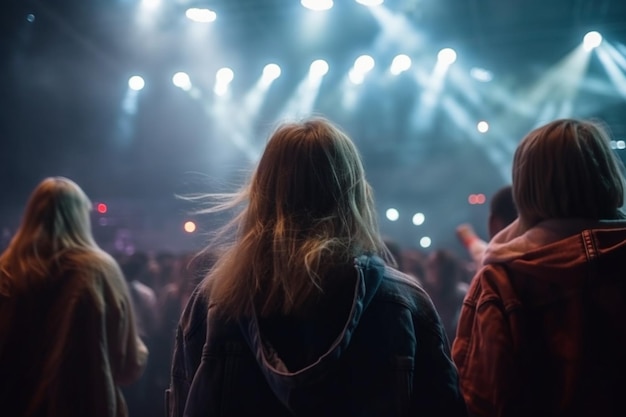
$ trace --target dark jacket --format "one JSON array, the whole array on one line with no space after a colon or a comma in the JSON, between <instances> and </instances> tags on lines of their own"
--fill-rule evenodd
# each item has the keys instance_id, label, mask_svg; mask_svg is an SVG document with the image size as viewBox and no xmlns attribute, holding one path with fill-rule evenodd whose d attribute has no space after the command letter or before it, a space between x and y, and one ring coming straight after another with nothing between
<instances>
[{"instance_id":1,"label":"dark jacket","mask_svg":"<svg viewBox=\"0 0 626 417\"><path fill-rule=\"evenodd\" d=\"M626 416L626 402L622 399L626 388L626 363L623 358L626 347L626 282L624 271L626 256L626 221L594 222L573 219L545 221L528 230L523 230L517 221L494 237L487 250L483 267L475 277L464 303L453 349L453 356L459 368L462 389L470 414L480 416Z\"/></svg>"},{"instance_id":2,"label":"dark jacket","mask_svg":"<svg viewBox=\"0 0 626 417\"><path fill-rule=\"evenodd\" d=\"M9 281L0 274L0 362L0 416L72 417L122 417L127 415L126 405L119 387L131 383L139 378L146 364L148 352L136 332L128 290L119 267L111 257L98 250L84 250L74 249L60 255L56 270L52 271L45 281L34 283L26 289L13 289L5 284Z\"/></svg>"},{"instance_id":3,"label":"dark jacket","mask_svg":"<svg viewBox=\"0 0 626 417\"><path fill-rule=\"evenodd\" d=\"M196 291L182 316L177 333L168 406L169 416L254 416L261 415L284 416L461 416L465 415L465 407L458 388L457 371L450 358L447 340L438 316L428 296L414 280L384 265L380 258L364 256L355 261L356 274L350 289L349 299L344 299L346 315L338 316L340 302L325 307L326 317L334 319L321 326L315 320L295 319L260 320L256 317L235 322L220 316L218 307L208 306L205 298ZM323 331L333 327L340 329L331 337Z\"/></svg>"}]
</instances>

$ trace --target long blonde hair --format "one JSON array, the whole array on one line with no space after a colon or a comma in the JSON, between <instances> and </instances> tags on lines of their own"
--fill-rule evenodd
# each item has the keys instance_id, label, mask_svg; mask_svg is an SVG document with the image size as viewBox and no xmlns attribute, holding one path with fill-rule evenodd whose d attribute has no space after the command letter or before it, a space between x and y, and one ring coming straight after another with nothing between
<instances>
[{"instance_id":1,"label":"long blonde hair","mask_svg":"<svg viewBox=\"0 0 626 417\"><path fill-rule=\"evenodd\" d=\"M35 189L31 195L24 212L20 226L8 247L0 257L0 293L6 293L18 288L27 288L30 284L47 278L55 262L65 250L79 248L98 248L92 236L89 215L91 203L81 188L75 182L63 177L50 177L42 181Z\"/></svg>"},{"instance_id":2,"label":"long blonde hair","mask_svg":"<svg viewBox=\"0 0 626 417\"><path fill-rule=\"evenodd\" d=\"M221 237L229 230L235 230L235 240L224 247L214 267L204 280L203 289L210 302L219 306L221 311L232 317L248 315L257 308L262 316L278 312L288 314L298 310L309 298L323 290L325 274L332 266L351 262L354 256L366 253L387 253L378 231L371 188L365 179L365 174L357 149L349 137L328 121L318 118L298 123L283 124L272 135L249 183L237 194L230 196L228 202L208 211L216 211L243 203L245 207L222 231Z\"/></svg>"}]
</instances>

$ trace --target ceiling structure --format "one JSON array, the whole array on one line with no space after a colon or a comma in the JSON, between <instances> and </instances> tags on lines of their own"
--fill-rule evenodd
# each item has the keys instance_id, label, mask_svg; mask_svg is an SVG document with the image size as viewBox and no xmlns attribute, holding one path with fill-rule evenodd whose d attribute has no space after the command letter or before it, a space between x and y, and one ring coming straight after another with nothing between
<instances>
[{"instance_id":1,"label":"ceiling structure","mask_svg":"<svg viewBox=\"0 0 626 417\"><path fill-rule=\"evenodd\" d=\"M95 225L102 240L119 240L120 229L139 246L156 243L171 250L196 245L200 239L190 240L179 228L194 207L175 198L176 194L236 189L258 156L270 131L281 120L315 114L334 120L352 136L362 153L370 181L375 189L383 232L405 245L416 246L422 236L431 236L434 247L455 246L454 227L461 222L471 222L484 236L487 207L467 204L470 193L490 194L508 182L512 154L518 141L534 126L556 117L594 117L605 121L617 139L626 139L624 70L620 56L626 56L626 1L609 0L386 0L380 7L368 8L351 0L335 0L334 8L318 13L306 9L296 0L25 0L6 0L0 8L0 185L3 196L0 208L0 229L13 231L29 192L45 175L64 175L76 180L94 200L107 202L111 211ZM356 58L366 53L377 62L360 85L351 85L347 77ZM314 91L301 92L312 60L325 59L330 68ZM226 103L213 93L216 72L226 66L235 72ZM267 63L278 63L283 73L262 93L252 94ZM203 26L184 17L189 7L205 7L215 11L218 19ZM437 51L447 47L456 49L457 59L436 82ZM582 52L582 37L591 29L601 32L605 40L598 50ZM398 53L411 57L411 68L398 76L389 75L389 66ZM180 70L188 73L194 88L185 91L172 85L172 75ZM128 78L140 74L145 82L145 89L129 94ZM383 213L392 206L401 212L397 222L388 222ZM426 222L418 228L409 222L414 212L425 213ZM488 121L491 129L483 135L476 130L477 121ZM472 77L472 69L490 75L490 82ZM204 231L213 227L209 220L201 219Z\"/></svg>"}]
</instances>

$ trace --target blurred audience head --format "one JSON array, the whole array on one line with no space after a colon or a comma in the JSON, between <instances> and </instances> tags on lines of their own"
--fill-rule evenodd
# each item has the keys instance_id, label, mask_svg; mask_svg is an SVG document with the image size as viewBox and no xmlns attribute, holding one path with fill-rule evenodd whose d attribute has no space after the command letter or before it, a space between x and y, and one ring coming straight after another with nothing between
<instances>
[{"instance_id":1,"label":"blurred audience head","mask_svg":"<svg viewBox=\"0 0 626 417\"><path fill-rule=\"evenodd\" d=\"M438 295L452 295L455 293L457 286L460 282L465 282L466 269L462 261L449 250L437 249L429 254L426 263L425 274L423 283L428 291Z\"/></svg>"},{"instance_id":2,"label":"blurred audience head","mask_svg":"<svg viewBox=\"0 0 626 417\"><path fill-rule=\"evenodd\" d=\"M0 268L7 277L15 277L27 274L32 278L42 278L47 275L50 260L64 250L75 248L92 248L97 247L92 235L90 218L91 202L83 191L75 182L63 177L50 177L42 181L31 194L24 211L20 225L7 248L0 258Z\"/></svg>"},{"instance_id":3,"label":"blurred audience head","mask_svg":"<svg viewBox=\"0 0 626 417\"><path fill-rule=\"evenodd\" d=\"M83 191L75 182L63 177L52 177L44 180L38 185L31 195L26 207L17 237L23 239L32 239L45 244L49 244L51 248L57 249L88 246L94 245L90 219L91 202Z\"/></svg>"},{"instance_id":4,"label":"blurred audience head","mask_svg":"<svg viewBox=\"0 0 626 417\"><path fill-rule=\"evenodd\" d=\"M516 206L514 201L512 187L511 185L507 185L499 189L498 189L491 199L488 223L488 229L489 237L492 238L499 232L515 220L518 214Z\"/></svg>"}]
</instances>

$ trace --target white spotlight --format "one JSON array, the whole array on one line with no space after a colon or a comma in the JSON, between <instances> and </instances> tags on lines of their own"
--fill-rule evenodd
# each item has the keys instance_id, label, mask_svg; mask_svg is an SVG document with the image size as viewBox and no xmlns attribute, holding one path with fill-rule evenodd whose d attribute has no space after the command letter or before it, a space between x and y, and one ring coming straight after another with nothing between
<instances>
[{"instance_id":1,"label":"white spotlight","mask_svg":"<svg viewBox=\"0 0 626 417\"><path fill-rule=\"evenodd\" d=\"M187 91L191 89L191 83L190 78L188 74L184 72L178 72L172 77L172 81L175 86Z\"/></svg>"},{"instance_id":2,"label":"white spotlight","mask_svg":"<svg viewBox=\"0 0 626 417\"><path fill-rule=\"evenodd\" d=\"M425 216L423 213L419 212L417 213L415 213L412 219L412 223L417 226L421 225L423 224L425 220Z\"/></svg>"},{"instance_id":3,"label":"white spotlight","mask_svg":"<svg viewBox=\"0 0 626 417\"><path fill-rule=\"evenodd\" d=\"M131 77L130 76L128 83L129 88L135 91L139 91L143 89L145 85L145 81L144 80L141 76L136 75Z\"/></svg>"},{"instance_id":4,"label":"white spotlight","mask_svg":"<svg viewBox=\"0 0 626 417\"><path fill-rule=\"evenodd\" d=\"M315 11L322 11L327 10L333 7L333 1L331 0L301 0L301 5L306 8Z\"/></svg>"},{"instance_id":5,"label":"white spotlight","mask_svg":"<svg viewBox=\"0 0 626 417\"><path fill-rule=\"evenodd\" d=\"M281 68L276 64L272 63L266 65L263 70L263 79L269 82L274 80L278 78L281 74Z\"/></svg>"},{"instance_id":6,"label":"white spotlight","mask_svg":"<svg viewBox=\"0 0 626 417\"><path fill-rule=\"evenodd\" d=\"M141 2L141 6L147 10L154 10L160 6L161 0L142 0Z\"/></svg>"},{"instance_id":7,"label":"white spotlight","mask_svg":"<svg viewBox=\"0 0 626 417\"><path fill-rule=\"evenodd\" d=\"M595 48L599 46L602 42L602 36L599 32L595 31L591 31L586 34L583 39L583 46L586 51L590 51Z\"/></svg>"},{"instance_id":8,"label":"white spotlight","mask_svg":"<svg viewBox=\"0 0 626 417\"><path fill-rule=\"evenodd\" d=\"M492 80L493 78L493 74L489 71L485 69L477 67L475 67L470 70L470 74L472 77L478 81L483 82L488 82Z\"/></svg>"},{"instance_id":9,"label":"white spotlight","mask_svg":"<svg viewBox=\"0 0 626 417\"><path fill-rule=\"evenodd\" d=\"M356 0L356 2L365 6L370 7L376 6L380 5L384 3L384 0Z\"/></svg>"},{"instance_id":10,"label":"white spotlight","mask_svg":"<svg viewBox=\"0 0 626 417\"><path fill-rule=\"evenodd\" d=\"M197 227L194 221L186 221L183 226L184 231L188 233L192 233L196 231Z\"/></svg>"},{"instance_id":11,"label":"white spotlight","mask_svg":"<svg viewBox=\"0 0 626 417\"><path fill-rule=\"evenodd\" d=\"M422 237L419 242L421 247L423 248L427 248L431 246L432 242L430 237L424 236L426 237Z\"/></svg>"},{"instance_id":12,"label":"white spotlight","mask_svg":"<svg viewBox=\"0 0 626 417\"><path fill-rule=\"evenodd\" d=\"M225 67L218 70L216 74L216 83L214 87L214 91L217 95L221 96L225 95L228 91L229 85L234 78L234 72L229 68Z\"/></svg>"},{"instance_id":13,"label":"white spotlight","mask_svg":"<svg viewBox=\"0 0 626 417\"><path fill-rule=\"evenodd\" d=\"M219 84L229 84L234 78L234 74L233 70L227 67L226 67L219 69L216 74L216 82Z\"/></svg>"},{"instance_id":14,"label":"white spotlight","mask_svg":"<svg viewBox=\"0 0 626 417\"><path fill-rule=\"evenodd\" d=\"M315 78L324 76L328 71L329 69L328 63L325 61L320 59L312 62L311 67L310 65L309 75Z\"/></svg>"},{"instance_id":15,"label":"white spotlight","mask_svg":"<svg viewBox=\"0 0 626 417\"><path fill-rule=\"evenodd\" d=\"M440 50L438 54L438 59L442 64L446 65L450 65L456 61L457 57L457 55L453 48L445 48L441 50Z\"/></svg>"},{"instance_id":16,"label":"white spotlight","mask_svg":"<svg viewBox=\"0 0 626 417\"><path fill-rule=\"evenodd\" d=\"M362 74L365 74L373 69L375 65L375 61L371 56L367 55L360 55L355 61L354 66L354 70Z\"/></svg>"},{"instance_id":17,"label":"white spotlight","mask_svg":"<svg viewBox=\"0 0 626 417\"><path fill-rule=\"evenodd\" d=\"M354 68L349 71L348 76L349 78L352 83L358 85L363 83L365 77L363 73L356 71Z\"/></svg>"},{"instance_id":18,"label":"white spotlight","mask_svg":"<svg viewBox=\"0 0 626 417\"><path fill-rule=\"evenodd\" d=\"M489 129L489 125L488 122L484 121L480 121L479 123L478 121L477 128L478 132L482 133L486 133Z\"/></svg>"},{"instance_id":19,"label":"white spotlight","mask_svg":"<svg viewBox=\"0 0 626 417\"><path fill-rule=\"evenodd\" d=\"M217 16L215 12L205 8L188 8L185 14L187 18L195 22L202 23L207 23L215 21Z\"/></svg>"},{"instance_id":20,"label":"white spotlight","mask_svg":"<svg viewBox=\"0 0 626 417\"><path fill-rule=\"evenodd\" d=\"M388 220L393 221L397 221L399 218L399 212L397 209L393 208L390 208L386 210L386 216Z\"/></svg>"},{"instance_id":21,"label":"white spotlight","mask_svg":"<svg viewBox=\"0 0 626 417\"><path fill-rule=\"evenodd\" d=\"M410 57L403 54L401 54L396 56L393 60L390 69L390 71L393 75L397 75L409 69L412 63Z\"/></svg>"},{"instance_id":22,"label":"white spotlight","mask_svg":"<svg viewBox=\"0 0 626 417\"><path fill-rule=\"evenodd\" d=\"M214 93L219 96L224 96L228 92L229 88L228 84L216 84L214 88Z\"/></svg>"}]
</instances>

